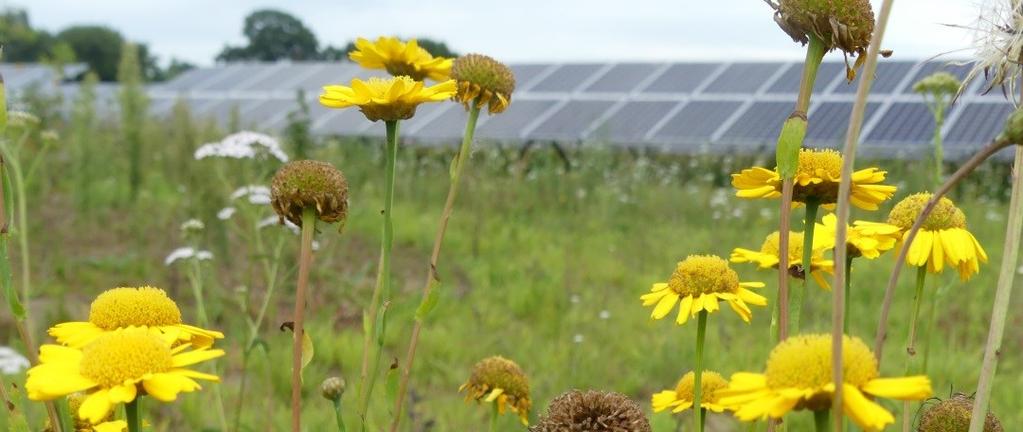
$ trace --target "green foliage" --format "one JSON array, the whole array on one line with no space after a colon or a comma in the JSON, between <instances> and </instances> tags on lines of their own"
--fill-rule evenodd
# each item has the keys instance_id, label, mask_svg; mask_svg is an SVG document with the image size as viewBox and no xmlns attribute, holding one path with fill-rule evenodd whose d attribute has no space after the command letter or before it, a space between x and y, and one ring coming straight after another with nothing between
<instances>
[{"instance_id":1,"label":"green foliage","mask_svg":"<svg viewBox=\"0 0 1023 432\"><path fill-rule=\"evenodd\" d=\"M78 59L88 64L91 70L95 72L102 81L112 81L117 78L118 68L118 63L122 55L121 51L124 40L120 33L108 27L88 25L70 27L58 33L57 38L71 47Z\"/></svg>"},{"instance_id":2,"label":"green foliage","mask_svg":"<svg viewBox=\"0 0 1023 432\"><path fill-rule=\"evenodd\" d=\"M72 163L72 175L75 180L75 186L74 197L79 211L88 211L92 208L93 200L93 182L96 175L96 168L93 160L94 152L90 150L90 145L95 146L95 139L94 134L98 125L98 121L96 113L96 88L99 78L95 73L89 72L81 83L72 107L70 131Z\"/></svg>"},{"instance_id":3,"label":"green foliage","mask_svg":"<svg viewBox=\"0 0 1023 432\"><path fill-rule=\"evenodd\" d=\"M287 123L284 132L289 149L296 160L309 158L309 153L312 145L311 128L311 121L309 107L305 97L305 91L300 89L296 93L297 108L293 111L289 112L287 116Z\"/></svg>"},{"instance_id":4,"label":"green foliage","mask_svg":"<svg viewBox=\"0 0 1023 432\"><path fill-rule=\"evenodd\" d=\"M117 75L118 80L121 84L119 95L122 134L122 142L127 150L129 161L129 171L128 176L130 188L130 198L133 202L137 197L143 182L143 157L144 149L143 130L145 126L149 101L142 84L142 80L137 47L127 42L123 47Z\"/></svg>"},{"instance_id":5,"label":"green foliage","mask_svg":"<svg viewBox=\"0 0 1023 432\"><path fill-rule=\"evenodd\" d=\"M54 37L45 31L36 30L31 27L27 11L20 9L6 9L0 16L0 39L3 43L3 60L9 62L33 62L52 54L55 43Z\"/></svg>"},{"instance_id":6,"label":"green foliage","mask_svg":"<svg viewBox=\"0 0 1023 432\"><path fill-rule=\"evenodd\" d=\"M247 40L247 45L240 47L226 46L216 58L219 61L238 61L245 60L274 61L283 59L298 60L311 60L319 58L318 42L314 34L297 18L285 12L269 9L263 9L252 12L245 18L243 32Z\"/></svg>"}]
</instances>

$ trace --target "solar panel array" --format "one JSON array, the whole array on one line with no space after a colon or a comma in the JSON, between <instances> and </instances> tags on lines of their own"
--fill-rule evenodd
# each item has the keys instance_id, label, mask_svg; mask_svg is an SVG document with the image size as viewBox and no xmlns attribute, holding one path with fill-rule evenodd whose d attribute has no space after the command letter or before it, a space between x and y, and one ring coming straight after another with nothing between
<instances>
[{"instance_id":1,"label":"solar panel array","mask_svg":"<svg viewBox=\"0 0 1023 432\"><path fill-rule=\"evenodd\" d=\"M792 110L801 76L800 62L608 63L512 64L518 83L511 106L503 115L481 117L477 136L482 139L521 142L535 140L569 142L603 142L621 146L654 147L672 152L752 150L772 146L782 123ZM370 123L356 109L334 110L321 107L315 100L323 85L380 75L383 71L366 71L351 63L237 63L191 70L171 81L149 87L152 114L166 117L177 99L186 101L195 113L225 124L235 111L245 127L279 132L287 123L287 115L298 108L296 93L302 91L311 110L313 133L344 136L383 136L383 125ZM914 82L941 69L963 78L968 68L941 62L881 61L877 71L861 135L864 150L897 155L923 151L932 139L934 122L922 98L911 90ZM959 157L986 143L998 133L1010 107L1001 94L979 94L980 83L975 83L951 109L941 132L948 141L948 157ZM846 81L844 63L826 61L821 67L809 113L808 146L835 147L843 140L857 85ZM462 107L453 103L421 105L416 117L402 125L403 136L425 145L453 145L461 135L466 115ZM99 93L103 109L116 110L116 87L102 86ZM8 78L8 85L23 86L38 69ZM64 84L65 100L72 99L76 85ZM5 65L0 70L8 77L12 66Z\"/></svg>"}]
</instances>

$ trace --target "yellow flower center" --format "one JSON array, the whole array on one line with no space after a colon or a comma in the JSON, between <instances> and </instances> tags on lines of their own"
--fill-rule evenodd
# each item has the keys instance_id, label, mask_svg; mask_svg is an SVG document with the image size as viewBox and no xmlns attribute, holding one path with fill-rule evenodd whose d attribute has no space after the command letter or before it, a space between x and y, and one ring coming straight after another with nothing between
<instances>
[{"instance_id":1,"label":"yellow flower center","mask_svg":"<svg viewBox=\"0 0 1023 432\"><path fill-rule=\"evenodd\" d=\"M668 281L668 287L676 293L683 296L696 296L701 294L720 293L731 293L736 291L739 281L737 273L729 267L727 261L719 257L711 255L692 255L678 263L676 269Z\"/></svg>"},{"instance_id":2,"label":"yellow flower center","mask_svg":"<svg viewBox=\"0 0 1023 432\"><path fill-rule=\"evenodd\" d=\"M139 288L114 288L101 293L91 304L89 322L105 330L114 330L118 328L133 326L158 326L175 325L181 323L181 314L175 302L161 289L149 287Z\"/></svg>"},{"instance_id":3,"label":"yellow flower center","mask_svg":"<svg viewBox=\"0 0 1023 432\"><path fill-rule=\"evenodd\" d=\"M966 219L964 214L950 199L942 197L922 225L922 229L929 230L942 230L956 228L966 228ZM911 195L896 204L889 214L888 223L899 227L904 230L910 229L915 221L933 195L925 192Z\"/></svg>"},{"instance_id":4,"label":"yellow flower center","mask_svg":"<svg viewBox=\"0 0 1023 432\"><path fill-rule=\"evenodd\" d=\"M410 89L417 83L413 79L406 75L402 75L389 78L371 77L365 83L372 93L376 96L384 95L388 94L393 85L400 80L404 85L404 89Z\"/></svg>"},{"instance_id":5,"label":"yellow flower center","mask_svg":"<svg viewBox=\"0 0 1023 432\"><path fill-rule=\"evenodd\" d=\"M168 346L158 337L140 329L135 329L105 334L86 346L82 351L80 374L96 382L105 388L121 385L130 380L139 380L149 374L164 372L172 367L172 353Z\"/></svg>"},{"instance_id":6,"label":"yellow flower center","mask_svg":"<svg viewBox=\"0 0 1023 432\"><path fill-rule=\"evenodd\" d=\"M777 390L788 388L805 389L818 389L832 382L832 366L831 362L832 342L830 334L811 334L790 337L775 347L770 354L767 364L766 375L768 387ZM877 362L872 352L859 338L844 336L843 361L843 382L859 387L878 377Z\"/></svg>"},{"instance_id":7,"label":"yellow flower center","mask_svg":"<svg viewBox=\"0 0 1023 432\"><path fill-rule=\"evenodd\" d=\"M843 160L841 153L836 150L828 149L801 149L799 156L799 160L798 173L813 176L817 176L824 173L833 178L840 177Z\"/></svg>"},{"instance_id":8,"label":"yellow flower center","mask_svg":"<svg viewBox=\"0 0 1023 432\"><path fill-rule=\"evenodd\" d=\"M728 383L721 375L716 372L710 371L703 371L701 385L701 402L717 403L718 398L715 394L716 390L727 387ZM678 383L675 390L679 399L690 401L694 401L695 397L693 392L694 388L695 374L691 371L683 376Z\"/></svg>"},{"instance_id":9,"label":"yellow flower center","mask_svg":"<svg viewBox=\"0 0 1023 432\"><path fill-rule=\"evenodd\" d=\"M788 247L789 251L790 263L794 260L802 260L804 236L802 232L789 232L789 243ZM780 257L780 233L776 231L766 237L764 242L761 247L761 253L777 257Z\"/></svg>"},{"instance_id":10,"label":"yellow flower center","mask_svg":"<svg viewBox=\"0 0 1023 432\"><path fill-rule=\"evenodd\" d=\"M529 399L529 387L528 380L521 368L514 362L499 356L494 356L484 359L475 365L468 383L469 386L488 391L497 388L503 389L506 395L522 399Z\"/></svg>"}]
</instances>

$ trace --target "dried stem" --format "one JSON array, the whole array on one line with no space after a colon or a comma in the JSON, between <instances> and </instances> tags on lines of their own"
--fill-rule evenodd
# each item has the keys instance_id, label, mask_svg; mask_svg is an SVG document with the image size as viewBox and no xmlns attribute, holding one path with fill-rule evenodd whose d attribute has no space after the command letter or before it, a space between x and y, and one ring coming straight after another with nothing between
<instances>
[{"instance_id":1,"label":"dried stem","mask_svg":"<svg viewBox=\"0 0 1023 432\"><path fill-rule=\"evenodd\" d=\"M895 289L910 246L914 240L918 231L937 204L952 188L972 172L986 160L999 151L1012 144L1004 136L1000 136L991 143L973 156L956 171L932 196L918 216L910 230L904 236L898 257L896 261L889 279L881 309L881 314L875 339L874 352L879 363L882 359L883 347L887 334L887 323ZM843 225L840 220L837 231L844 233Z\"/></svg>"},{"instance_id":2,"label":"dried stem","mask_svg":"<svg viewBox=\"0 0 1023 432\"><path fill-rule=\"evenodd\" d=\"M867 100L876 71L881 46L894 0L883 0L877 23L869 45L866 62L860 80L849 123L843 151L843 161L838 194L836 218L836 237L834 255L835 268L834 273L832 315L832 381L836 386L832 401L832 411L839 413L843 412L843 349L846 301L845 294L845 284L848 248L846 246L852 176L858 142L865 115ZM834 431L841 432L844 426L843 415L836 415L834 421Z\"/></svg>"},{"instance_id":3,"label":"dried stem","mask_svg":"<svg viewBox=\"0 0 1023 432\"><path fill-rule=\"evenodd\" d=\"M1017 146L1015 154L1012 191L1003 254L995 296L990 327L971 418L970 432L983 432L989 402L1000 352L1013 283L1017 265L1023 221L1023 146Z\"/></svg>"},{"instance_id":4,"label":"dried stem","mask_svg":"<svg viewBox=\"0 0 1023 432\"><path fill-rule=\"evenodd\" d=\"M420 309L425 314L431 306L432 299L438 294L434 290L436 283L439 279L437 270L441 249L449 221L454 209L454 203L457 196L461 175L471 153L471 149L477 122L480 112L480 108L475 101L470 109L462 143L456 156L454 169L452 170L448 194L437 231L424 285ZM418 313L413 328L395 404L394 417L390 428L391 432L397 432L402 416L403 409L420 336L425 318Z\"/></svg>"},{"instance_id":5,"label":"dried stem","mask_svg":"<svg viewBox=\"0 0 1023 432\"><path fill-rule=\"evenodd\" d=\"M294 310L292 373L291 405L292 411L292 432L301 432L301 397L302 375L302 344L304 336L303 319L304 321L305 300L310 269L312 261L312 246L316 220L316 207L305 207L302 214L302 233L298 277Z\"/></svg>"}]
</instances>

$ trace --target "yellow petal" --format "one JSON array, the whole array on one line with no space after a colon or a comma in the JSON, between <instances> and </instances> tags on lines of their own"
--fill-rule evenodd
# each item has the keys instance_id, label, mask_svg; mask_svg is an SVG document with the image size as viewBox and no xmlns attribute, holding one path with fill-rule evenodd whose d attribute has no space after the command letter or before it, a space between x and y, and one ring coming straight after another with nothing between
<instances>
[{"instance_id":1,"label":"yellow petal","mask_svg":"<svg viewBox=\"0 0 1023 432\"><path fill-rule=\"evenodd\" d=\"M904 400L922 400L932 396L932 390L930 381L927 376L920 375L900 378L878 378L870 381L861 387L864 392L876 396L893 399Z\"/></svg>"},{"instance_id":2,"label":"yellow petal","mask_svg":"<svg viewBox=\"0 0 1023 432\"><path fill-rule=\"evenodd\" d=\"M874 402L868 399L854 386L847 384L843 384L843 412L855 423L862 428L870 432L876 432L881 430L888 424L894 423L894 419L892 415L882 407Z\"/></svg>"},{"instance_id":3,"label":"yellow petal","mask_svg":"<svg viewBox=\"0 0 1023 432\"><path fill-rule=\"evenodd\" d=\"M102 389L88 395L79 408L79 417L87 420L91 423L99 423L108 416L113 406L109 398L109 391Z\"/></svg>"},{"instance_id":4,"label":"yellow petal","mask_svg":"<svg viewBox=\"0 0 1023 432\"><path fill-rule=\"evenodd\" d=\"M674 306L679 301L679 294L674 292L670 292L662 298L652 312L651 317L655 319L660 319L667 315Z\"/></svg>"}]
</instances>

